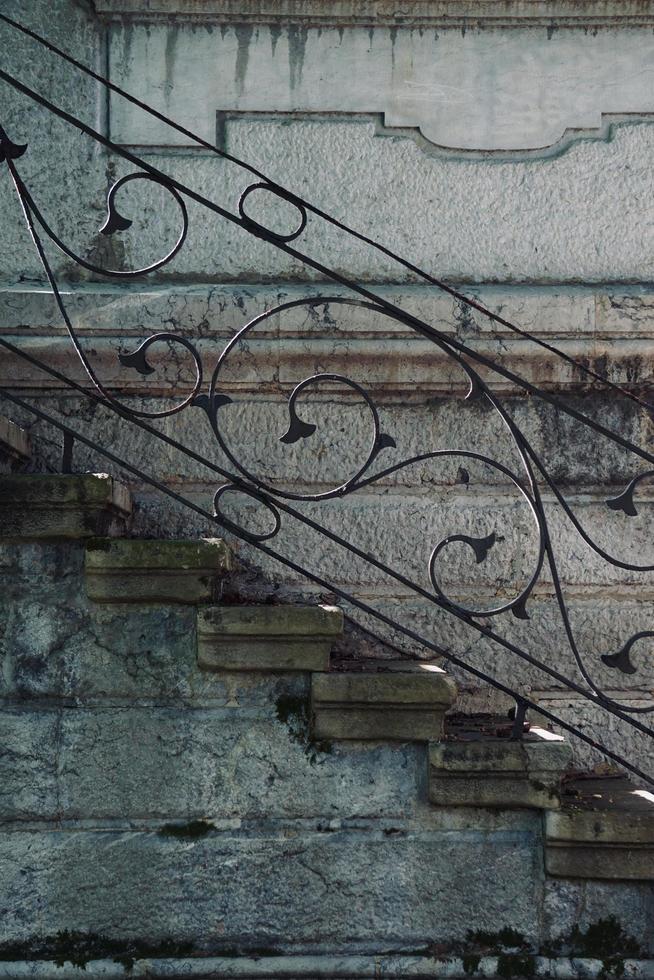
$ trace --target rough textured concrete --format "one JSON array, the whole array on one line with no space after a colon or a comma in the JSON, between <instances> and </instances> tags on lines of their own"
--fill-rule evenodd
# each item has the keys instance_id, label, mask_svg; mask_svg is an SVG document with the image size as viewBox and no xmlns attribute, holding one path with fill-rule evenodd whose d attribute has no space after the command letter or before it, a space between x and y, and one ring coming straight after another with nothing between
<instances>
[{"instance_id":1,"label":"rough textured concrete","mask_svg":"<svg viewBox=\"0 0 654 980\"><path fill-rule=\"evenodd\" d=\"M563 943L575 924L585 933L593 924L604 923L613 918L622 923L626 934L638 937L645 955L654 953L654 936L650 925L654 914L654 890L650 882L585 881L548 878L545 884L542 910L544 929L555 944Z\"/></svg>"},{"instance_id":2,"label":"rough textured concrete","mask_svg":"<svg viewBox=\"0 0 654 980\"><path fill-rule=\"evenodd\" d=\"M178 540L115 540L98 538L87 542L85 558L85 580L88 597L97 602L130 602L205 603L215 599L220 589L220 580L232 567L231 552L221 539Z\"/></svg>"},{"instance_id":3,"label":"rough textured concrete","mask_svg":"<svg viewBox=\"0 0 654 980\"><path fill-rule=\"evenodd\" d=\"M32 543L0 548L2 672L2 940L40 939L79 929L107 936L186 941L199 951L324 950L449 949L472 929L516 928L532 951L613 917L645 949L651 945L652 893L650 884L544 878L540 819L527 811L427 808L427 751L417 744L313 744L308 727L308 686L300 676L220 675L197 669L195 615L189 608L94 607L83 593L83 547ZM231 70L219 87L236 95L221 120L227 148L437 275L476 284L483 301L613 380L650 390L653 331L651 290L640 285L654 279L646 202L651 198L652 122L633 116L603 130L595 108L580 124L594 140L572 132L550 157L479 158L435 150L404 128L384 137L373 105L360 116L298 117L253 114L251 84L274 60L302 98L315 67L360 44L325 30L319 44L335 43L324 60L311 59L316 32L272 32L197 25L169 30L160 58L148 62L165 99L180 100L185 41L222 48ZM341 370L379 398L381 429L397 441L377 461L384 466L426 448L489 450L516 466L499 424L478 404L463 402L463 373L387 318L332 303L270 318L238 349L220 379L236 403L221 409L222 430L253 472L320 493L355 473L371 436L368 410L331 382L301 403L301 418L321 423L313 439L282 445L291 387L313 372ZM199 342L208 377L226 340L253 315L300 292L316 275L300 261L192 206L189 240L175 262L132 290L99 285L54 249L51 254L86 350L100 377L133 406L155 410L189 394L193 378L182 350L151 351L155 373L143 381L115 357L160 328ZM503 474L453 458L406 469L355 500L305 506L308 514L412 574L429 590L426 561L440 534L498 532L498 541L480 567L466 547L453 544L439 569L447 594L466 602L494 602L512 595L533 555L533 536ZM542 666L526 665L454 618L338 553L285 517L280 551L479 667L533 695L631 758L650 759L650 743L596 709L566 699L543 665L580 677L563 638L547 573L529 603L530 622L478 618L525 645ZM100 241L107 185L130 169L2 85L3 123L12 138L30 145L17 166L64 241L113 268L133 268L159 256L176 236L178 214L168 195L153 185L129 184L118 200L133 229ZM597 389L540 347L492 329L464 303L430 299L403 267L311 217L298 246L415 311L446 333L566 396L622 435L646 446L653 430L648 415ZM639 517L628 520L604 507L635 474L634 460L496 376L491 382L594 534L611 550L646 560L652 497L645 485L638 492ZM595 682L634 704L647 704L654 688L646 641L633 649L638 675L616 675L598 656L618 650L631 633L651 626L649 576L616 575L593 563L563 521L553 523L576 635ZM192 463L116 418L63 396L42 374L2 355L0 384L13 385L154 474L210 512L221 477L204 464L226 462L209 438L206 416L196 408L156 424L198 451ZM80 381L62 325L43 295L42 274L7 180L0 182L0 212L7 217L0 279L17 286L1 296L0 331ZM118 133L119 113L94 88L0 27L4 66L94 125ZM2 11L18 15L89 63L105 69L104 30L85 3L8 3ZM154 149L150 160L232 210L251 177L208 154ZM129 478L138 502L133 533L180 538L222 533ZM628 30L576 30L585 54L607 50L607 59L590 59L588 81L608 70L620 96L622 42L636 58L643 47L633 23ZM239 556L258 564L270 593L325 602L325 586L313 587L244 546ZM405 36L394 44L388 25L362 37L361 71L387 50L398 80L409 77ZM573 35L541 26L519 54L557 59ZM38 467L58 469L60 437L30 420ZM111 28L114 78L134 63L125 43L148 33L122 23ZM250 526L263 520L250 501L231 496L229 517ZM477 52L490 34L451 31L452 50ZM250 214L272 222L290 217L253 194ZM484 131L494 139L524 111L514 103ZM98 470L98 459L77 444L74 468ZM415 53L445 44L415 30ZM496 956L479 962L482 974L508 969ZM546 82L547 71L530 75L512 94ZM212 133L218 101L203 104ZM149 33L153 51L164 37L161 24ZM481 689L468 681L465 696L478 699ZM30 961L32 946L12 955ZM627 85L647 84L647 70ZM437 113L453 102L429 101Z\"/></svg>"},{"instance_id":4,"label":"rough textured concrete","mask_svg":"<svg viewBox=\"0 0 654 980\"><path fill-rule=\"evenodd\" d=\"M541 160L474 160L428 156L410 139L378 139L373 121L332 118L298 119L285 126L264 113L228 123L228 149L300 194L307 193L318 206L366 233L379 237L431 273L450 279L510 281L652 281L652 261L640 244L648 239L647 219L642 204L650 192L648 161L653 139L650 122L617 125L610 141L579 140L560 156ZM31 147L20 168L47 214L57 214L61 235L83 254L97 253L97 232L104 219L104 196L108 173L118 176L134 167L108 161L86 140L76 140L65 124L51 121L43 110L24 110L24 101L10 93L8 130L14 138L30 139ZM300 262L228 223L193 206L188 244L162 275L230 280L314 278ZM133 229L103 242L108 267L139 267L159 256L177 239L178 211L165 192L148 187L124 190L122 208L136 219ZM301 242L315 259L329 261L357 281L406 279L409 274L393 261L342 236L315 217ZM178 155L165 150L153 158L156 165L234 212L240 195L252 178L242 169L201 153ZM21 73L30 65L31 80L93 123L99 101L91 83L70 84L70 70L46 65L37 74L31 50L3 29L3 40ZM41 274L7 184L2 203L16 218L11 224L7 278ZM84 15L77 12L74 28L67 20L66 45L93 65L99 39ZM250 38L229 28L223 41L232 62L237 51L254 66L263 60L248 50ZM119 59L130 65L127 35L139 34L138 27L118 27L112 76L126 78ZM160 92L171 91L177 98L186 86L161 87L166 42L162 28L152 29L161 56L151 60ZM200 27L174 30L170 39L169 62L174 69L174 40L204 41L208 33ZM586 36L589 54L603 45L616 48L615 31ZM547 28L542 29L543 46L550 51L566 43L563 31L547 42ZM267 59L273 46L265 28L259 41ZM144 116L131 128L143 138L149 127ZM189 67L207 76L201 58ZM208 120L212 139L217 98ZM416 44L434 43L430 31L422 42L415 31ZM71 269L67 259L59 265L64 274ZM68 18L62 0L60 22ZM593 115L593 126L601 126L601 117ZM366 29L361 42L369 45Z\"/></svg>"},{"instance_id":5,"label":"rough textured concrete","mask_svg":"<svg viewBox=\"0 0 654 980\"><path fill-rule=\"evenodd\" d=\"M197 954L284 952L339 954L457 948L475 928L494 933L505 925L517 930L528 949L538 950L550 934L541 917L543 889L542 825L531 812L430 806L427 801L427 751L423 745L393 741L314 743L309 727L309 682L306 675L217 674L197 669L193 610L183 607L102 606L91 603L83 591L84 543L6 545L0 550L2 671L0 834L2 943L13 943L13 959L32 959L35 943L53 941L67 929L90 936L93 945L144 943L150 952L183 948ZM633 920L624 919L611 895L608 904L640 939L647 934L648 897L637 884L619 893ZM350 681L390 680L396 694L406 680L415 691L416 674L351 675ZM588 883L564 883L566 903L578 902Z\"/></svg>"},{"instance_id":6,"label":"rough textured concrete","mask_svg":"<svg viewBox=\"0 0 654 980\"><path fill-rule=\"evenodd\" d=\"M99 248L98 230L103 221L104 203L110 166L106 157L91 140L83 137L71 126L55 118L3 81L0 85L3 114L2 126L15 143L28 143L28 153L16 163L19 171L28 181L31 193L46 218L69 247L86 258ZM4 53L3 69L91 126L102 125L104 107L95 81L71 74L71 68L3 23L0 27L0 39ZM100 68L102 55L102 32L88 5L67 0L40 0L27 4L19 0L6 0L2 12L46 36L75 57L95 68ZM0 210L5 217L2 271L3 279L43 278L43 271L26 227L12 183L5 171L0 182ZM56 270L63 275L78 276L68 258L54 250L50 253Z\"/></svg>"},{"instance_id":7,"label":"rough textured concrete","mask_svg":"<svg viewBox=\"0 0 654 980\"><path fill-rule=\"evenodd\" d=\"M343 613L336 607L265 606L261 607L246 606L227 608L214 607L198 611L198 662L201 667L217 670L312 671L326 671L329 666L330 651L335 641L343 635Z\"/></svg>"},{"instance_id":8,"label":"rough textured concrete","mask_svg":"<svg viewBox=\"0 0 654 980\"><path fill-rule=\"evenodd\" d=\"M187 942L206 952L237 947L244 953L265 947L284 951L364 951L412 948L464 936L472 926L493 930L509 916L513 927L532 942L538 934L538 912L531 899L542 875L534 854L534 828L526 829L489 834L483 843L477 835L422 831L393 834L367 830L303 831L214 831L197 841L152 833L79 832L15 833L5 836L0 845L5 872L2 907L3 936L18 941L80 927L80 893L83 897L85 930L114 938L146 937ZM520 880L523 899L516 901L514 884ZM469 860L472 840L479 859ZM454 888L461 899L452 902Z\"/></svg>"}]
</instances>

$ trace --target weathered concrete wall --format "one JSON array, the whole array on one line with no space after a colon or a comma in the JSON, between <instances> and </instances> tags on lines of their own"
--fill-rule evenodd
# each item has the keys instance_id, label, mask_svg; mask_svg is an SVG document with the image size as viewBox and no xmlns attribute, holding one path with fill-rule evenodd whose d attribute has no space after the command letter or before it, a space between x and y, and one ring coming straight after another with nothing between
<instances>
[{"instance_id":1,"label":"weathered concrete wall","mask_svg":"<svg viewBox=\"0 0 654 980\"><path fill-rule=\"evenodd\" d=\"M82 8L48 5L45 15L38 4L9 8L93 66L107 67L114 80L212 141L217 113L230 113L224 125L227 149L313 202L443 278L473 281L652 280L647 203L652 189L649 161L652 152L650 34L647 26L551 30L544 26L417 30L401 27L332 29L173 22L98 21ZM2 25L3 45L12 54L6 68L118 141L141 146L151 162L233 211L250 178L242 169L199 150L167 150L181 139L115 95L107 102L96 87ZM108 161L91 143L2 85L7 132L32 145L20 168L64 239L84 251L94 246L103 211ZM296 279L311 275L297 262L225 222L193 210L189 245L161 275L211 280ZM177 212L159 193L140 187L120 198L137 222L133 231L117 239L115 260L128 267L173 239ZM396 280L407 275L397 264L333 233L323 221L313 217L301 243L306 250L359 280ZM39 273L28 242L12 220L11 249L2 277ZM369 115L385 114L388 138L378 138ZM552 143L565 153L523 156ZM413 126L430 135L418 146L408 133ZM602 119L623 119L609 132Z\"/></svg>"},{"instance_id":2,"label":"weathered concrete wall","mask_svg":"<svg viewBox=\"0 0 654 980\"><path fill-rule=\"evenodd\" d=\"M332 384L304 402L299 416L318 425L317 434L290 447L278 441L288 426L287 398L295 381L320 371L339 371L364 384L379 405L381 427L398 445L384 450L379 464L389 465L428 449L487 452L521 476L521 464L498 416L478 403L464 401L463 373L396 324L364 311L333 304L284 313L267 320L235 348L221 375L220 388L235 401L221 410L221 428L237 457L249 470L294 492L319 493L339 485L360 467L370 442L370 412ZM440 583L450 598L483 611L518 594L535 564L538 537L529 510L503 472L456 455L406 468L347 498L293 506L429 591L428 558L437 541L452 533L497 534L498 542L479 567L468 549L452 546L439 565ZM630 758L643 757L642 739L621 722L607 727L604 713L562 699L563 684L546 671L558 671L582 687L586 684L568 647L548 568L544 569L528 603L528 622L507 615L484 621L504 639L519 643L541 666L525 663L402 583L325 539L288 515L272 547L325 581L433 640L437 647L536 697L573 723L583 718L587 730ZM133 349L144 335L171 327L200 344L206 364L212 364L232 333L267 306L305 296L300 287L152 287L148 293L87 284L65 294L74 323L100 376L120 386L125 403L134 405L137 392L149 395L148 407L162 407L162 397L189 395L191 376L182 359L151 356L158 370L146 380L117 364L116 349ZM643 563L653 559L647 544L652 495L646 485L638 493L639 518L629 518L606 507L638 470L632 456L536 399L526 400L501 378L489 376L495 392L530 441L586 529L617 558ZM651 628L652 575L617 569L593 556L558 507L551 492L544 493L560 573L576 638L592 679L632 707L648 703L654 682L646 640L634 647L635 675L623 675L601 663L600 655L618 651L631 634ZM482 300L532 325L542 341L554 338L570 352L592 354L587 363L600 369L608 352L615 378L626 382L636 370L646 382L652 337L649 292L637 287L619 290L499 288L480 290ZM194 407L157 425L199 455L196 461L104 411L63 393L59 384L18 359L6 359L3 377L39 394L39 403L65 419L84 418L84 433L212 514L214 491L235 469L213 438L204 413ZM634 406L585 389L578 376L534 344L492 335L454 301L433 299L428 290L415 286L381 291L471 345L570 398L574 406L639 444L647 445L652 421ZM70 350L47 293L13 289L2 294L2 332L67 371ZM174 535L211 534L212 523L179 506L127 473L138 499L135 533ZM257 566L279 594L322 594L325 590L241 543L240 558ZM234 496L225 513L253 531L267 527L270 519L252 499ZM59 468L58 435L37 426L53 443L40 443L40 462ZM78 444L74 464L81 469L103 468L101 457ZM506 706L475 695L467 707ZM479 687L457 671L464 692ZM580 746L579 763L597 758Z\"/></svg>"},{"instance_id":3,"label":"weathered concrete wall","mask_svg":"<svg viewBox=\"0 0 654 980\"><path fill-rule=\"evenodd\" d=\"M428 28L382 20L376 25L240 24L226 15L198 21L197 3L141 8L133 21L115 0L89 8L62 4L6 7L83 59L211 138L216 121L226 149L443 278L469 281L485 303L610 379L649 391L653 337L651 220L645 202L651 198L651 12L646 4L621 25L613 9L587 31L579 19L556 30L541 22ZM295 384L316 371L339 371L368 388L379 404L382 427L398 444L380 456L380 465L432 449L477 449L516 467L516 455L493 414L460 399L466 388L461 370L393 321L334 304L271 317L238 349L220 382L237 403L220 411L226 434L251 470L278 477L287 489L321 492L354 473L370 438L368 412L334 385L322 385L301 416L321 422L314 438L286 447L278 441L288 423L287 397ZM172 394L187 396L192 378L184 354L166 359L151 351L157 373L146 380L118 365L116 350L132 349L150 332L164 328L197 342L209 376L225 341L251 318L278 302L318 293L302 263L192 205L188 245L149 282L101 285L52 248L52 257L62 281L84 279L65 296L98 375L125 396L146 395L155 408ZM464 548L450 548L442 573L447 594L483 607L517 593L533 562L535 538L524 506L502 473L455 458L405 470L346 500L299 508L430 589L427 566L430 550L445 533L499 534L502 538L479 569ZM299 244L311 255L327 262L536 384L544 384L622 435L646 446L652 419L628 402L584 385L582 376L535 345L489 326L467 307L408 281L406 270L312 218ZM485 373L592 533L620 558L647 561L652 492L643 484L638 493L639 518L629 520L604 506L638 471L638 461L495 376ZM578 640L593 677L637 706L653 695L646 641L635 648L638 674L618 677L598 660L647 627L654 579L598 563L561 517L553 516L557 554ZM97 245L107 183L129 170L4 86L8 133L31 146L18 165L61 237L85 254ZM287 519L279 550L329 582L433 636L437 645L579 717L579 705L562 706L560 683L478 638L470 628ZM232 210L250 178L237 167L166 137L114 97L108 101L89 84L1 26L9 69L113 138L141 144L149 161ZM209 510L220 475L72 398L61 398L44 376L2 354L0 384L16 384L123 456ZM25 280L42 276L6 178L0 182L4 237L0 331L49 363L82 381L53 303ZM130 231L103 240L105 262L126 269L160 255L174 240L178 212L163 192L135 185L121 193L119 208L136 222ZM505 616L492 622L504 637L520 640L541 662L582 681L565 641L549 573L544 573L529 605L529 623ZM206 533L206 525L130 476L139 504L135 530L164 535ZM225 462L199 409L163 422L161 428L222 467ZM240 553L285 592L322 592L245 546ZM249 500L232 500L230 516L247 523L262 519ZM39 463L58 468L58 450L37 438ZM99 469L98 457L77 447L76 466ZM626 731L612 734L629 754L641 751ZM466 147L452 130L464 120ZM600 718L590 717L591 731L606 731ZM428 90L417 98L416 80L422 77ZM453 93L443 85L454 64Z\"/></svg>"},{"instance_id":4,"label":"weathered concrete wall","mask_svg":"<svg viewBox=\"0 0 654 980\"><path fill-rule=\"evenodd\" d=\"M0 953L2 960L79 959L102 956L176 956L309 954L322 957L323 969L337 971L335 956L411 954L446 958L476 947L470 934L483 930L482 948L502 951L501 928L516 930L511 945L532 953L564 954L573 923L583 929L613 915L645 957L651 945L652 889L646 885L544 879L542 852L542 817L538 811L459 810L428 805L426 745L373 742L311 743L307 728L308 675L224 675L201 672L196 665L194 610L181 607L92 604L84 597L81 544L3 546L0 550L0 723L1 727L0 784Z\"/></svg>"},{"instance_id":5,"label":"weathered concrete wall","mask_svg":"<svg viewBox=\"0 0 654 980\"><path fill-rule=\"evenodd\" d=\"M73 127L54 117L4 81L0 81L1 124L15 144L29 143L29 149L20 169L36 202L53 228L71 248L86 257L96 246L98 229L101 223L107 186L107 160L98 147L82 137ZM2 69L90 126L106 126L105 101L95 82L89 79L71 75L70 69L58 59L5 24L0 22L0 41L3 52ZM19 0L6 0L1 12L46 35L50 40L96 70L104 66L102 29L85 0L57 0L25 4ZM3 251L0 274L3 280L43 279L43 272L28 234L10 177L4 166L0 186L0 211L3 217ZM53 259L59 271L65 275L73 274L70 261L54 250Z\"/></svg>"}]
</instances>

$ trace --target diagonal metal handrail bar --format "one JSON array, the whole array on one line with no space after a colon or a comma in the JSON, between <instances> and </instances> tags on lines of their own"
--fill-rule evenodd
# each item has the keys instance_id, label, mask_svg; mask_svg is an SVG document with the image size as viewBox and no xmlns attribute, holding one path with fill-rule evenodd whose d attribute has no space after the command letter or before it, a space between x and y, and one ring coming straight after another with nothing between
<instances>
[{"instance_id":1,"label":"diagonal metal handrail bar","mask_svg":"<svg viewBox=\"0 0 654 980\"><path fill-rule=\"evenodd\" d=\"M540 338L535 337L511 321L486 307L478 300L465 294L430 274L380 242L365 235L284 186L244 160L218 147L136 97L114 82L96 72L47 39L5 14L0 13L0 21L17 30L72 66L141 110L189 139L194 143L227 161L236 165L263 181L266 185L279 191L290 200L350 235L374 248L450 296L498 324L537 345L570 364L574 369L648 409L654 411L654 405L642 399L634 392L619 385Z\"/></svg>"},{"instance_id":2,"label":"diagonal metal handrail bar","mask_svg":"<svg viewBox=\"0 0 654 980\"><path fill-rule=\"evenodd\" d=\"M513 698L517 694L512 688L466 661L458 655L445 651L427 638L293 561L263 543L258 543L257 548L269 557L337 596L351 605L441 657L445 656L455 665ZM59 430L70 439L79 442L145 483L191 510L214 525L224 524L220 517L210 512L105 447L90 439L49 413L42 410L6 390L0 389L0 397ZM628 759L589 736L582 730L526 696L520 695L519 700L526 707L532 709L552 723L577 737L641 779L654 787L654 776L645 772ZM235 527L234 532L243 539L248 539ZM411 656L405 651L401 651L406 658ZM630 718L624 716L623 720L633 722ZM382 642L386 642L382 637L376 637ZM138 421L130 417L129 422ZM157 430L149 430L159 435Z\"/></svg>"},{"instance_id":3,"label":"diagonal metal handrail bar","mask_svg":"<svg viewBox=\"0 0 654 980\"><path fill-rule=\"evenodd\" d=\"M273 496L263 489L257 487L257 494L269 505L288 515L311 530L316 531L439 608L477 630L483 635L576 693L580 694L643 734L654 736L654 730L619 709L531 655L481 623L476 623L472 617L451 606L437 595L433 594L336 533L316 522L284 501ZM195 462L199 463L230 483L251 492L251 487L241 476L220 466L139 418L124 412L123 418ZM114 405L93 391L86 388L0 336L0 345L14 355L20 357L50 376L110 411L118 411ZM463 661L449 649L437 646L432 642L429 648L458 665L465 666ZM245 542L252 540L238 525L222 518L222 522ZM86 438L80 441L100 452L105 452L98 443ZM311 577L311 572L294 564L294 570L299 570L307 577ZM335 591L333 586L321 579L319 584ZM339 594L350 601L351 596L341 590ZM515 697L515 692L503 687L503 691ZM492 679L484 675L483 679L493 684ZM212 520L221 521L217 515L212 515ZM160 488L165 485L154 482ZM7 394L0 389L0 395Z\"/></svg>"},{"instance_id":4,"label":"diagonal metal handrail bar","mask_svg":"<svg viewBox=\"0 0 654 980\"><path fill-rule=\"evenodd\" d=\"M149 180L171 195L180 212L181 228L177 241L167 255L141 270L107 269L77 254L55 233L15 165L28 147L14 143L0 126L0 161L7 164L28 229L74 349L94 390L90 391L2 338L1 345L59 380L205 466L228 481L215 492L213 515L62 423L7 391L0 394L104 455L203 516L217 522L264 553L408 637L532 707L649 782L654 780L633 763L503 683L389 617L269 547L266 542L281 531L283 514L331 541L490 641L648 737L654 732L633 715L654 712L654 705L629 706L613 699L594 681L576 641L565 598L539 480L543 480L582 541L600 558L616 567L638 572L654 572L654 564L638 564L618 559L596 543L553 480L545 464L497 395L476 370L481 367L547 404L639 459L654 465L653 454L486 355L442 331L292 245L305 231L310 213L400 263L405 269L488 318L549 351L595 382L626 397L650 412L654 407L636 393L613 382L444 283L280 185L255 168L196 136L3 13L0 21L26 35L98 83L259 179L242 192L236 214L113 141L0 67L0 79L56 117L139 169L115 181L107 197L108 218L101 231L112 235L132 225L116 208L115 197L122 187L133 180ZM524 473L520 476L491 456L466 449L432 449L380 470L372 468L380 453L397 443L381 430L378 409L366 390L350 377L322 372L300 381L288 397L289 428L279 441L288 445L311 437L317 427L298 415L298 403L304 393L327 380L361 401L370 415L372 437L369 449L356 473L322 493L287 491L250 470L227 440L219 412L233 400L222 391L222 371L232 351L270 317L301 306L311 307L324 303L349 305L385 316L428 340L459 367L470 385L468 396L483 398L502 421ZM355 294L356 298L322 297L281 304L252 319L225 345L210 380L205 386L202 357L192 342L174 333L151 334L134 352L118 355L122 364L144 375L154 372L146 357L153 344L179 345L191 359L197 375L190 394L172 408L152 412L127 407L102 383L83 347L66 308L41 233L73 261L99 275L124 280L158 270L173 259L185 244L189 223L186 201L191 201L295 259ZM318 501L345 497L423 461L446 458L472 460L492 468L516 489L535 524L538 546L533 569L517 596L490 609L467 608L447 595L440 583L437 566L442 553L455 541L466 545L481 564L499 540L494 533L482 538L457 533L438 541L427 564L431 590L298 510L290 501ZM479 619L511 613L518 619L528 619L527 604L545 566L550 570L556 602L571 653L585 686L537 659ZM194 407L204 411L216 444L234 467L233 472L217 466L144 421L163 418ZM221 511L221 497L230 490L262 503L275 522L271 532L254 533L229 520ZM249 196L262 190L294 207L299 221L292 233L280 233L253 218L245 208ZM600 657L606 667L627 674L637 673L629 653L636 642L654 636L654 630L635 633L618 652ZM654 468L637 474L620 495L605 502L611 510L635 516L634 494L641 481L654 476Z\"/></svg>"},{"instance_id":5,"label":"diagonal metal handrail bar","mask_svg":"<svg viewBox=\"0 0 654 980\"><path fill-rule=\"evenodd\" d=\"M642 459L654 464L654 455L614 432L545 390L527 381L519 375L473 348L442 332L376 293L312 258L242 217L227 210L110 139L30 88L6 71L0 68L0 79L113 152L139 167L148 175L163 186L190 199L251 234L267 242L316 271L383 308L386 313L412 328L451 356L459 355L459 363L464 366L463 356L492 371L528 393L536 396ZM615 385L609 380L597 374L597 380L635 400L654 413L654 405L643 401L627 390ZM28 191L27 196L32 211L42 219L52 240L61 247L62 243L44 220ZM27 192L25 186L18 175L10 151L6 156L14 180ZM142 269L138 273L97 270L108 276L120 278L144 274ZM0 149L8 144L13 145L0 125ZM480 311L504 325L510 325L510 321L503 320L479 306ZM476 301L457 293L457 297L472 307ZM93 268L65 248L67 254L88 268ZM551 348L559 357L569 357L555 348ZM580 372L584 366L571 359ZM532 336L523 330L524 337L536 341ZM168 255L165 262L174 256ZM433 281L440 289L440 283Z\"/></svg>"}]
</instances>

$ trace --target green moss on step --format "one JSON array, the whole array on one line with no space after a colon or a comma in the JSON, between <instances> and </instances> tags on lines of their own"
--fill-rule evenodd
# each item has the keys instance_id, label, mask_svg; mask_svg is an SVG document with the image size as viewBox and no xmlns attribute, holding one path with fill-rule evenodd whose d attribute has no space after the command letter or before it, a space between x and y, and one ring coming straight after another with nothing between
<instances>
[{"instance_id":1,"label":"green moss on step","mask_svg":"<svg viewBox=\"0 0 654 980\"><path fill-rule=\"evenodd\" d=\"M0 961L51 961L61 968L67 963L84 970L91 960L110 959L122 965L127 971L131 970L136 960L150 958L177 958L193 955L193 944L169 939L151 943L133 939L121 940L73 930L63 930L52 936L16 943L0 943Z\"/></svg>"},{"instance_id":2,"label":"green moss on step","mask_svg":"<svg viewBox=\"0 0 654 980\"><path fill-rule=\"evenodd\" d=\"M287 727L291 740L301 746L310 764L315 765L320 761L322 757L332 752L332 746L330 742L312 740L310 733L310 722L311 716L310 699L308 695L304 697L281 696L275 701L277 719Z\"/></svg>"},{"instance_id":3,"label":"green moss on step","mask_svg":"<svg viewBox=\"0 0 654 980\"><path fill-rule=\"evenodd\" d=\"M205 837L216 830L215 825L211 822L203 820L197 820L184 824L166 824L161 827L158 832L159 836L185 840L196 840Z\"/></svg>"},{"instance_id":4,"label":"green moss on step","mask_svg":"<svg viewBox=\"0 0 654 980\"><path fill-rule=\"evenodd\" d=\"M476 972L481 961L481 955L477 954L462 954L462 960L463 966L466 976L470 976Z\"/></svg>"},{"instance_id":5,"label":"green moss on step","mask_svg":"<svg viewBox=\"0 0 654 980\"><path fill-rule=\"evenodd\" d=\"M468 932L467 937L469 943L484 948L491 952L501 952L505 950L524 949L528 948L529 944L523 935L522 935L514 929L505 926L497 932L493 932L481 930Z\"/></svg>"}]
</instances>

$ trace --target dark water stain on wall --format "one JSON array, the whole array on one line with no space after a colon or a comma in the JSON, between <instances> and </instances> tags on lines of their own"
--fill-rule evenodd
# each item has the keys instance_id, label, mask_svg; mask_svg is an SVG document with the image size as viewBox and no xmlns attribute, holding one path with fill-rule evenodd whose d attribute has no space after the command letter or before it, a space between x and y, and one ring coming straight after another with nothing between
<instances>
[{"instance_id":1,"label":"dark water stain on wall","mask_svg":"<svg viewBox=\"0 0 654 980\"><path fill-rule=\"evenodd\" d=\"M249 24L234 26L234 30L237 40L237 49L235 69L235 78L237 93L239 97L243 95L244 90L249 58L249 49L253 34L254 28Z\"/></svg>"},{"instance_id":2,"label":"dark water stain on wall","mask_svg":"<svg viewBox=\"0 0 654 980\"><path fill-rule=\"evenodd\" d=\"M271 24L269 28L271 44L272 57L274 58L277 45L282 32L280 25Z\"/></svg>"},{"instance_id":3,"label":"dark water stain on wall","mask_svg":"<svg viewBox=\"0 0 654 980\"><path fill-rule=\"evenodd\" d=\"M292 90L301 83L303 70L308 32L306 28L293 25L288 26L288 48L289 64L290 86Z\"/></svg>"},{"instance_id":4,"label":"dark water stain on wall","mask_svg":"<svg viewBox=\"0 0 654 980\"><path fill-rule=\"evenodd\" d=\"M171 25L168 29L166 35L165 56L165 83L164 85L166 96L170 96L174 86L174 73L178 35L178 31L176 27Z\"/></svg>"}]
</instances>

